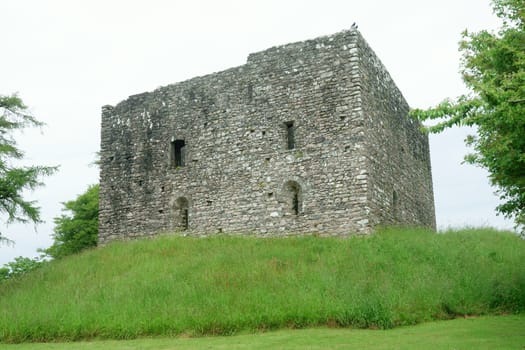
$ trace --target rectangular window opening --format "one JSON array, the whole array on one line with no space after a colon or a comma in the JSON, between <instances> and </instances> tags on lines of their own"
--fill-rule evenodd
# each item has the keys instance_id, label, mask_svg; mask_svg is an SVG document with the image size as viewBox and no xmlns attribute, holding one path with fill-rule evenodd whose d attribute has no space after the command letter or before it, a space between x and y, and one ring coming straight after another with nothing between
<instances>
[{"instance_id":1,"label":"rectangular window opening","mask_svg":"<svg viewBox=\"0 0 525 350\"><path fill-rule=\"evenodd\" d=\"M175 167L180 167L185 166L185 141L183 140L175 140L171 142L171 157L172 165Z\"/></svg>"},{"instance_id":2,"label":"rectangular window opening","mask_svg":"<svg viewBox=\"0 0 525 350\"><path fill-rule=\"evenodd\" d=\"M294 215L299 215L299 196L297 192L296 191L293 195L292 207Z\"/></svg>"},{"instance_id":3,"label":"rectangular window opening","mask_svg":"<svg viewBox=\"0 0 525 350\"><path fill-rule=\"evenodd\" d=\"M294 122L292 121L285 123L286 127L287 135L287 149L294 149L295 147L295 131Z\"/></svg>"},{"instance_id":4,"label":"rectangular window opening","mask_svg":"<svg viewBox=\"0 0 525 350\"><path fill-rule=\"evenodd\" d=\"M183 230L188 230L189 226L189 217L188 210L189 209L185 208L182 210L183 222Z\"/></svg>"}]
</instances>

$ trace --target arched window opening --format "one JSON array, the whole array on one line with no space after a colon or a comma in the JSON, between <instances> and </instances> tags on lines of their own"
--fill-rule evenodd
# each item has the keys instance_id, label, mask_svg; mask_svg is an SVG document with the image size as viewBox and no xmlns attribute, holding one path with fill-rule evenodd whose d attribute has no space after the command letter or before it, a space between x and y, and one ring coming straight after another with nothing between
<instances>
[{"instance_id":1,"label":"arched window opening","mask_svg":"<svg viewBox=\"0 0 525 350\"><path fill-rule=\"evenodd\" d=\"M184 197L180 197L176 200L175 207L175 228L178 229L183 230L187 230L189 227L189 209L188 200Z\"/></svg>"},{"instance_id":2,"label":"arched window opening","mask_svg":"<svg viewBox=\"0 0 525 350\"><path fill-rule=\"evenodd\" d=\"M300 185L295 181L291 180L286 182L284 190L285 194L287 207L286 209L287 213L291 214L296 216L301 214L303 205L302 200L302 190Z\"/></svg>"},{"instance_id":3,"label":"arched window opening","mask_svg":"<svg viewBox=\"0 0 525 350\"><path fill-rule=\"evenodd\" d=\"M298 193L296 190L293 194L293 201L292 205L294 207L292 208L295 215L298 215L299 213L299 198Z\"/></svg>"}]
</instances>

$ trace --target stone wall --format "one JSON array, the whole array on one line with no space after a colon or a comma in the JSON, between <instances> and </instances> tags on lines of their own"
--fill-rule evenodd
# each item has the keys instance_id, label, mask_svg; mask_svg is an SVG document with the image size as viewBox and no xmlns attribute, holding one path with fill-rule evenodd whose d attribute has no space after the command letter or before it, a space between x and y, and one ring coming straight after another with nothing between
<instances>
[{"instance_id":1,"label":"stone wall","mask_svg":"<svg viewBox=\"0 0 525 350\"><path fill-rule=\"evenodd\" d=\"M155 234L159 232L185 230L191 234L235 233L280 234L316 233L334 235L370 232L374 225L392 222L435 226L427 137L419 132L417 123L406 120L407 104L382 66L357 31L351 30L312 40L276 47L250 55L245 65L160 88L152 92L133 96L115 106L104 106L102 115L100 219L100 241ZM392 200L394 191L397 197L395 215Z\"/></svg>"},{"instance_id":2,"label":"stone wall","mask_svg":"<svg viewBox=\"0 0 525 350\"><path fill-rule=\"evenodd\" d=\"M371 211L370 215L371 225L421 225L435 229L435 215L428 136L420 131L421 126L418 120L407 118L409 106L383 65L363 38L359 36L357 45L359 50L363 114L367 132L366 138L368 179L368 201Z\"/></svg>"}]
</instances>

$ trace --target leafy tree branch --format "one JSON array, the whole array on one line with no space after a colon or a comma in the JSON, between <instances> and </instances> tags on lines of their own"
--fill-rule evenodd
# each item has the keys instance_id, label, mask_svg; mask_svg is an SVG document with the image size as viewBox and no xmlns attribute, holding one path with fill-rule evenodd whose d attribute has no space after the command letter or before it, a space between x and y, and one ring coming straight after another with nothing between
<instances>
[{"instance_id":1,"label":"leafy tree branch","mask_svg":"<svg viewBox=\"0 0 525 350\"><path fill-rule=\"evenodd\" d=\"M465 142L475 151L465 157L465 162L480 166L488 170L491 183L496 187L503 204L497 207L497 211L506 217L514 219L517 227L525 231L525 2L521 0L493 0L493 10L503 21L503 25L496 34L485 30L475 33L463 31L459 49L462 54L461 65L462 77L471 94L461 96L453 100L447 99L435 107L426 110L416 109L411 111L411 115L423 121L430 120L438 120L437 124L427 127L428 132L439 133L450 127L457 126L472 126L476 128L476 134L468 137Z\"/></svg>"},{"instance_id":2,"label":"leafy tree branch","mask_svg":"<svg viewBox=\"0 0 525 350\"><path fill-rule=\"evenodd\" d=\"M6 215L5 224L17 222L25 223L30 222L37 223L41 222L40 209L35 201L27 200L22 196L24 190L33 190L44 185L40 178L52 175L58 167L38 166L15 166L13 161L22 159L24 154L18 147L13 135L15 131L29 127L39 127L44 125L28 112L28 108L18 96L15 94L6 96L0 94L0 213ZM0 243L10 241L0 233Z\"/></svg>"}]
</instances>

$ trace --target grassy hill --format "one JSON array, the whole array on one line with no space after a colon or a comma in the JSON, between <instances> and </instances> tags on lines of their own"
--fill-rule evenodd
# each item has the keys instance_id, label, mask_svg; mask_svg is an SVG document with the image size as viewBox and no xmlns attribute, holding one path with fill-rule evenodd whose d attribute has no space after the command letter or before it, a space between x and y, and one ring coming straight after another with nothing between
<instances>
[{"instance_id":1,"label":"grassy hill","mask_svg":"<svg viewBox=\"0 0 525 350\"><path fill-rule=\"evenodd\" d=\"M96 337L122 339L153 335L227 335L242 330L261 330L326 325L335 327L386 328L432 320L452 318L458 315L512 313L525 312L525 242L510 234L484 229L434 234L423 230L384 230L370 237L340 238L299 237L288 238L218 237L201 238L166 236L153 239L119 242L51 263L19 279L9 280L0 284L0 342L76 340Z\"/></svg>"}]
</instances>

